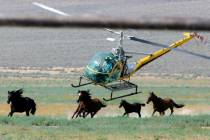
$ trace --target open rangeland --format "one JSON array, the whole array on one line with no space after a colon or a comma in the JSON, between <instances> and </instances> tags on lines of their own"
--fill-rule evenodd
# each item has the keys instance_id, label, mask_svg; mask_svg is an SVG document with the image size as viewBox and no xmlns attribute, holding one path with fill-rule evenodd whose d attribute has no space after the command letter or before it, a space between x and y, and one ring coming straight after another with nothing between
<instances>
[{"instance_id":1,"label":"open rangeland","mask_svg":"<svg viewBox=\"0 0 210 140\"><path fill-rule=\"evenodd\" d=\"M143 93L125 98L130 102L138 102L145 103L149 92L154 91L159 97L169 97L173 99L178 103L185 104L185 107L179 109L175 109L174 115L170 117L169 115L170 111L167 111L165 117L159 117L158 113L153 117L151 117L152 111L152 104L146 104L146 107L142 108L142 119L138 118L137 114L131 114L130 117L122 117L124 110L118 108L120 100L116 100L106 103L108 107L101 109L94 119L83 119L81 118L72 120L71 117L77 106L77 89L70 87L70 83L75 82L76 76L70 76L65 78L53 77L36 78L26 77L0 77L0 96L0 139L6 140L15 139L51 139L82 139L86 140L98 139L102 140L109 139L182 139L209 139L210 119L210 80L207 78L203 78L195 77L187 79L173 78L164 77L160 78L145 76L134 77L132 81L136 82L140 86ZM36 116L26 117L25 114L15 113L12 118L8 118L7 116L10 110L7 102L7 91L19 89L20 88L24 88L23 96L27 96L33 98L37 104L37 111L35 115ZM100 98L109 96L109 91L97 86L90 86L83 89L91 89L92 96ZM123 93L115 93L119 95Z\"/></svg>"}]
</instances>

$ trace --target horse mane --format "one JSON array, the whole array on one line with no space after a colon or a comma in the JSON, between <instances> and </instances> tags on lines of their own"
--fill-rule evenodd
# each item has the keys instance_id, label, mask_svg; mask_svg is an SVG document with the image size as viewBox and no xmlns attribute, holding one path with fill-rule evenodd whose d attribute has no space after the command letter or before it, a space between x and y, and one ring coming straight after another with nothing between
<instances>
[{"instance_id":1,"label":"horse mane","mask_svg":"<svg viewBox=\"0 0 210 140\"><path fill-rule=\"evenodd\" d=\"M154 91L153 93L153 97L154 97L158 100L164 100L162 98L157 96L157 95L154 94Z\"/></svg>"},{"instance_id":2,"label":"horse mane","mask_svg":"<svg viewBox=\"0 0 210 140\"><path fill-rule=\"evenodd\" d=\"M123 99L122 101L121 99L121 103L129 103L127 101Z\"/></svg>"},{"instance_id":3,"label":"horse mane","mask_svg":"<svg viewBox=\"0 0 210 140\"><path fill-rule=\"evenodd\" d=\"M158 96L153 93L155 92L150 92L150 96L152 96L158 98Z\"/></svg>"},{"instance_id":4,"label":"horse mane","mask_svg":"<svg viewBox=\"0 0 210 140\"><path fill-rule=\"evenodd\" d=\"M18 90L15 92L18 94L22 94L24 90L22 88Z\"/></svg>"},{"instance_id":5,"label":"horse mane","mask_svg":"<svg viewBox=\"0 0 210 140\"><path fill-rule=\"evenodd\" d=\"M87 90L83 90L78 92L80 93L87 99L91 99L91 93L90 95L89 90L85 91Z\"/></svg>"},{"instance_id":6,"label":"horse mane","mask_svg":"<svg viewBox=\"0 0 210 140\"><path fill-rule=\"evenodd\" d=\"M123 101L122 99L120 103L122 106L127 105L131 105L131 103L130 103L123 99Z\"/></svg>"},{"instance_id":7,"label":"horse mane","mask_svg":"<svg viewBox=\"0 0 210 140\"><path fill-rule=\"evenodd\" d=\"M20 96L20 98L24 90L21 88L21 89L14 91L16 90L9 92L13 94L12 95Z\"/></svg>"}]
</instances>

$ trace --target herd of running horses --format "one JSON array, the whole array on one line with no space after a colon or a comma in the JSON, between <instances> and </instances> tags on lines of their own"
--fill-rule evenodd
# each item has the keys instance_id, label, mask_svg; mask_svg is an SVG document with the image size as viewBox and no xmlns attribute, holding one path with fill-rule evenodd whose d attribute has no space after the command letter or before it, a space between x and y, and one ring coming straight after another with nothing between
<instances>
[{"instance_id":1,"label":"herd of running horses","mask_svg":"<svg viewBox=\"0 0 210 140\"><path fill-rule=\"evenodd\" d=\"M101 108L106 107L106 106L100 99L96 98L91 99L91 93L90 95L89 91L84 90L80 91L79 89L78 94L78 101L77 99L78 106L72 117L73 118L81 117L85 118L90 114L91 118L93 118ZM7 103L10 104L11 110L8 115L8 116L12 117L14 112L25 112L27 117L31 114L30 113L34 115L36 111L36 104L34 100L28 97L24 97L22 96L23 92L23 88L18 90L12 91L8 91L8 98ZM148 104L151 102L153 103L153 107L154 111L153 110L152 116L156 113L154 112L159 112L160 115L164 115L166 110L169 109L171 110L171 114L172 116L174 107L179 108L183 107L185 105L181 104L176 104L171 98L167 98L163 99L155 95L154 92L150 92L149 95L148 99L146 103ZM146 105L143 103L130 103L125 100L121 100L119 107L119 108L123 107L125 111L123 115L129 115L129 113L133 113L133 112L137 113L140 118L141 116L141 107Z\"/></svg>"}]
</instances>

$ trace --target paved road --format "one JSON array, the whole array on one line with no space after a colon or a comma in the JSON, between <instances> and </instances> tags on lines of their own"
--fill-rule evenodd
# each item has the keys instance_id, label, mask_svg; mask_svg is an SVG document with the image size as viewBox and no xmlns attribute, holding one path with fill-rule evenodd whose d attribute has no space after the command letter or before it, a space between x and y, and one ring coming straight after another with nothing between
<instances>
[{"instance_id":1,"label":"paved road","mask_svg":"<svg viewBox=\"0 0 210 140\"><path fill-rule=\"evenodd\" d=\"M108 51L118 43L114 42L109 42L104 39L107 37L115 37L115 36L101 29L79 29L75 28L69 29L58 29L48 28L44 29L36 28L8 28L4 27L0 29L0 39L1 43L0 48L0 67L19 67L23 66L32 67L53 67L57 66L64 67L80 67L86 65L91 57L95 53L99 51ZM40 1L42 3L65 12L71 15L90 14L94 14L104 16L126 17L126 16L138 18L142 16L149 17L165 17L169 16L186 17L209 17L210 9L210 3L206 0L176 0L172 1L166 0L153 0L149 1L143 0L108 0L104 1L92 0L78 0L70 1L50 0ZM187 54L175 51L148 65L142 69L143 72L156 73L190 73L210 76L210 60L205 58L197 57ZM0 16L20 16L24 15L45 16L60 16L39 8L33 5L31 0L20 0L6 1L0 0ZM154 31L138 30L138 31L129 29L125 31L126 33L165 44L169 44L183 36L180 31ZM193 41L183 47L186 49L206 56L210 56L210 47L208 42L205 47L200 45L195 41ZM138 42L125 41L125 50L147 52L149 53L157 49L144 44L136 43ZM200 33L208 37L210 34L206 32L202 32ZM139 56L135 56L131 61L135 61Z\"/></svg>"}]
</instances>

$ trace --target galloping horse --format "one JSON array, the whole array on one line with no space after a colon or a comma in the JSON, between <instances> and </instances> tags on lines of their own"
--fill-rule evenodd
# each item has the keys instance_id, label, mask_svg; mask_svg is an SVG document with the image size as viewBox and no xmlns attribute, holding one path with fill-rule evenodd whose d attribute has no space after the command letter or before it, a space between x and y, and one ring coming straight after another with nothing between
<instances>
[{"instance_id":1,"label":"galloping horse","mask_svg":"<svg viewBox=\"0 0 210 140\"><path fill-rule=\"evenodd\" d=\"M125 111L126 112L122 115L124 116L125 115L129 115L129 113L136 112L134 113L138 113L139 117L141 117L141 106L145 106L145 104L138 103L134 103L132 104L128 102L125 100L121 100L119 107L119 108L123 107Z\"/></svg>"},{"instance_id":2,"label":"galloping horse","mask_svg":"<svg viewBox=\"0 0 210 140\"><path fill-rule=\"evenodd\" d=\"M23 97L21 96L23 92L23 89L20 89L16 91L8 91L8 98L7 102L9 105L11 101L11 106L10 104L11 109L10 113L7 115L12 117L14 112L26 112L26 116L29 116L29 112L34 115L36 110L36 105L33 99L32 99L28 97Z\"/></svg>"},{"instance_id":3,"label":"galloping horse","mask_svg":"<svg viewBox=\"0 0 210 140\"><path fill-rule=\"evenodd\" d=\"M169 108L170 108L171 112L170 116L171 115L172 115L174 111L173 110L174 107L179 108L181 108L185 106L182 104L176 104L171 98L167 98L163 99L157 96L152 92L151 92L147 101L147 105L151 100L153 102L153 106L154 112L153 110L152 117L157 110L160 114L160 115L164 115L166 110Z\"/></svg>"},{"instance_id":4,"label":"galloping horse","mask_svg":"<svg viewBox=\"0 0 210 140\"><path fill-rule=\"evenodd\" d=\"M98 98L91 99L91 97L89 91L85 91L86 90L82 91L78 91L78 93L79 97L77 101L79 104L77 108L72 117L73 119L76 114L76 118L80 115L82 114L84 118L89 114L91 115L91 118L93 118L96 113L103 107L106 107L106 105L101 102Z\"/></svg>"}]
</instances>

